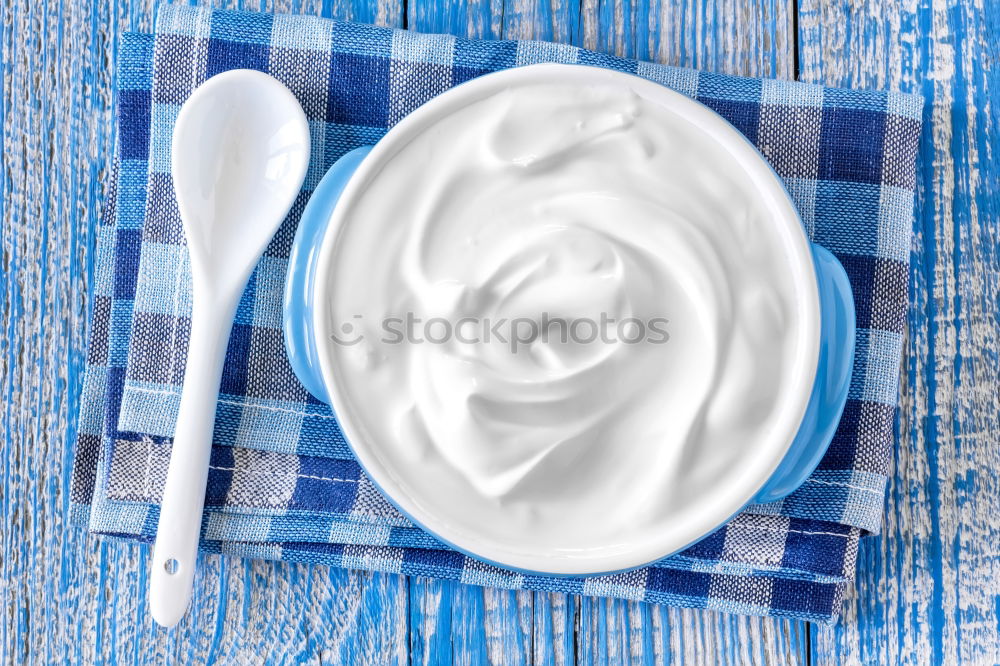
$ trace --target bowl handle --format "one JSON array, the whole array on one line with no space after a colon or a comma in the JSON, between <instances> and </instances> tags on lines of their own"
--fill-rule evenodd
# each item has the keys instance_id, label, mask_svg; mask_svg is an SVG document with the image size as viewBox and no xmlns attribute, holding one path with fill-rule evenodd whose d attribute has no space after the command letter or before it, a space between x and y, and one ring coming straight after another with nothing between
<instances>
[{"instance_id":1,"label":"bowl handle","mask_svg":"<svg viewBox=\"0 0 1000 666\"><path fill-rule=\"evenodd\" d=\"M335 162L319 182L303 211L290 252L284 296L283 319L284 340L290 364L297 378L312 395L323 402L329 402L319 363L313 326L315 271L322 240L340 195L356 169L372 147L363 146L347 153Z\"/></svg>"},{"instance_id":2,"label":"bowl handle","mask_svg":"<svg viewBox=\"0 0 1000 666\"><path fill-rule=\"evenodd\" d=\"M856 326L854 300L849 279L842 265L828 250L813 244L812 249L818 284L821 317L820 348L816 377L810 399L799 430L781 463L753 500L759 504L781 499L798 488L816 468L831 443L847 400L853 370Z\"/></svg>"}]
</instances>

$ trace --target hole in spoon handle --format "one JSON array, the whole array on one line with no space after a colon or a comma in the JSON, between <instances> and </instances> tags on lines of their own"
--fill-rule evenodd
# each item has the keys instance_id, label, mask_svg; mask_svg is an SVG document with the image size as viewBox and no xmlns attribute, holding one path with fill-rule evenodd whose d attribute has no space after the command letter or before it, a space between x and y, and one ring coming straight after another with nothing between
<instances>
[{"instance_id":1,"label":"hole in spoon handle","mask_svg":"<svg viewBox=\"0 0 1000 666\"><path fill-rule=\"evenodd\" d=\"M167 628L175 626L185 614L191 598L194 568L194 558L188 560L182 557L165 557L154 553L151 573L149 602L151 615L158 624Z\"/></svg>"}]
</instances>

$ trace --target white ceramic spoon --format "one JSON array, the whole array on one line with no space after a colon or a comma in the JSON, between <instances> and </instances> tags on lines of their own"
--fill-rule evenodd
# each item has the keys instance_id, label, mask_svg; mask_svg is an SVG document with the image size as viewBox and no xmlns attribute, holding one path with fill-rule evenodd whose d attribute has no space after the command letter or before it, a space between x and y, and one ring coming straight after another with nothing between
<instances>
[{"instance_id":1,"label":"white ceramic spoon","mask_svg":"<svg viewBox=\"0 0 1000 666\"><path fill-rule=\"evenodd\" d=\"M190 599L201 526L215 416L224 359L237 305L252 271L300 191L310 156L309 125L301 107L290 91L275 78L253 70L234 70L212 77L191 94L178 115L172 140L172 172L177 200L190 255L193 288L190 339L182 393L168 472L162 499L150 581L150 604L153 618L164 627L174 626L184 614Z\"/></svg>"}]
</instances>

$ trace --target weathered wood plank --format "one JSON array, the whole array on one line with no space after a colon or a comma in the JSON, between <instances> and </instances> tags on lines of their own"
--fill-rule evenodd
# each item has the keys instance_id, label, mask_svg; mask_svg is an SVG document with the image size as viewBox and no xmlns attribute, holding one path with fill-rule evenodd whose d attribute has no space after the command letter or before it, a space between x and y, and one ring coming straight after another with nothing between
<instances>
[{"instance_id":1,"label":"weathered wood plank","mask_svg":"<svg viewBox=\"0 0 1000 666\"><path fill-rule=\"evenodd\" d=\"M808 631L805 623L780 621L687 609L680 609L616 600L585 598L579 600L579 618L577 627L578 663L591 664L693 664L711 666L723 664L805 664L808 650Z\"/></svg>"},{"instance_id":2,"label":"weathered wood plank","mask_svg":"<svg viewBox=\"0 0 1000 666\"><path fill-rule=\"evenodd\" d=\"M622 56L731 74L793 78L794 64L793 3L785 0L706 0L691 2L660 0L582 0L581 22L584 35L582 46Z\"/></svg>"},{"instance_id":3,"label":"weathered wood plank","mask_svg":"<svg viewBox=\"0 0 1000 666\"><path fill-rule=\"evenodd\" d=\"M563 594L548 594L536 593L533 598L533 663L542 666L564 666L577 663L575 642L576 598Z\"/></svg>"},{"instance_id":4,"label":"weathered wood plank","mask_svg":"<svg viewBox=\"0 0 1000 666\"><path fill-rule=\"evenodd\" d=\"M498 39L502 36L503 28L504 8L501 0L408 0L407 5L407 29L428 33L447 33L469 38Z\"/></svg>"},{"instance_id":5,"label":"weathered wood plank","mask_svg":"<svg viewBox=\"0 0 1000 666\"><path fill-rule=\"evenodd\" d=\"M0 500L2 519L3 649L11 661L56 663L71 651L66 645L82 629L65 621L64 607L88 607L80 589L93 579L94 570L83 558L85 536L64 524L65 472L71 460L67 450L67 422L74 410L68 399L79 387L81 357L72 351L82 346L86 310L81 299L72 297L88 267L85 248L92 244L92 216L99 205L100 189L91 185L103 176L105 162L87 158L107 152L108 138L91 123L106 120L107 84L95 89L80 84L102 76L100 59L106 35L91 29L63 30L64 21L90 22L92 12L71 7L39 11L3 4L3 204L0 243L2 247L3 332L0 342L4 430ZM67 641L51 637L50 627L60 627L68 634ZM78 154L83 157L73 170Z\"/></svg>"},{"instance_id":6,"label":"weathered wood plank","mask_svg":"<svg viewBox=\"0 0 1000 666\"><path fill-rule=\"evenodd\" d=\"M894 88L922 93L927 101L911 272L911 304L901 384L898 454L883 537L866 539L860 549L858 590L847 600L845 616L837 628L816 632L813 644L814 663L1000 663L1000 522L1000 449L995 432L1000 413L998 348L1000 329L1000 259L997 254L1000 213L1000 156L991 144L1000 129L997 79L997 3L936 0L908 3L869 1L804 0L800 6L800 60L803 79L839 85Z\"/></svg>"}]
</instances>

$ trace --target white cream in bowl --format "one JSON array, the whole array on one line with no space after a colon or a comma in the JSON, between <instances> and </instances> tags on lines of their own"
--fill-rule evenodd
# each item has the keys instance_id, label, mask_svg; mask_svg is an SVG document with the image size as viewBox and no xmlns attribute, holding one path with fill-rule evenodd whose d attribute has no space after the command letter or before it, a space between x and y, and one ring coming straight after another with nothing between
<instances>
[{"instance_id":1,"label":"white cream in bowl","mask_svg":"<svg viewBox=\"0 0 1000 666\"><path fill-rule=\"evenodd\" d=\"M753 148L710 110L659 86L627 75L581 67L546 65L495 74L454 89L408 116L369 154L342 195L322 248L316 321L323 374L341 425L368 473L405 512L442 539L479 557L528 570L576 575L636 567L679 549L709 532L751 499L777 465L799 426L816 370L819 322L815 280L807 243L785 192ZM589 341L591 324L605 335Z\"/></svg>"}]
</instances>

